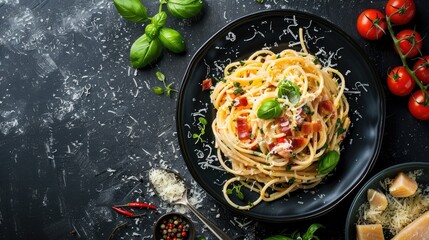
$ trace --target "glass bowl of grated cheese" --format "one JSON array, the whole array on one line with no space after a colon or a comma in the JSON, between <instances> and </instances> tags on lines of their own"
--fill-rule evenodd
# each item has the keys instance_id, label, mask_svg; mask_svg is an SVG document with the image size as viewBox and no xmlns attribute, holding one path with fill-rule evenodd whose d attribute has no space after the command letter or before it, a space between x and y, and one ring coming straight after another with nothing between
<instances>
[{"instance_id":1,"label":"glass bowl of grated cheese","mask_svg":"<svg viewBox=\"0 0 429 240\"><path fill-rule=\"evenodd\" d=\"M387 239L427 239L429 235L429 162L409 162L395 165L385 169L374 176L362 187L355 197L349 210L345 227L345 240Z\"/></svg>"}]
</instances>

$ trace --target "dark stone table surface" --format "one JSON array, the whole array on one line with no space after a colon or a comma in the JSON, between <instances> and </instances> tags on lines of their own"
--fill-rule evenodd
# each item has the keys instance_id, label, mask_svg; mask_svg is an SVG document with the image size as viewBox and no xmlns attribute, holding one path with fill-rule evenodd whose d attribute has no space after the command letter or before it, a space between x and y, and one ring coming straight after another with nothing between
<instances>
[{"instance_id":1,"label":"dark stone table surface","mask_svg":"<svg viewBox=\"0 0 429 240\"><path fill-rule=\"evenodd\" d=\"M291 9L318 15L337 25L352 37L363 49L376 69L385 92L387 113L382 147L375 166L366 178L391 165L411 161L429 161L429 123L416 120L408 113L407 99L394 96L388 92L385 81L386 73L390 67L400 64L388 38L377 42L370 42L360 38L355 28L355 21L361 11L368 8L384 9L385 1L333 0L266 0L263 4L252 0L206 0L201 15L194 20L178 20L170 16L166 25L180 31L188 42L186 54L177 55L164 52L162 59L149 69L137 70L129 67L129 46L143 33L143 24L127 22L120 17L111 0L0 0L0 239L108 239L115 226L126 221L128 226L115 232L113 239L151 239L153 222L163 213L171 211L185 211L161 202L151 191L145 173L153 166L171 167L181 172L192 186L193 202L205 215L236 239L260 239L271 235L305 229L312 223L317 222L326 226L316 234L322 239L343 239L345 218L356 189L333 210L318 218L292 223L274 223L261 222L235 215L217 203L195 183L186 168L179 147L175 122L177 93L173 92L171 97L154 95L151 88L161 84L154 75L158 71L163 72L174 88L179 90L186 67L198 48L222 27L241 16L268 9ZM161 206L158 214L148 211L146 218L128 219L112 211L110 207L114 204L137 200L151 202ZM415 28L424 35L423 54L429 54L429 3L425 0L415 0L418 7L416 17L407 27ZM187 212L196 223L198 235L214 239L191 212ZM158 2L145 0L144 3L150 13L157 12Z\"/></svg>"}]
</instances>

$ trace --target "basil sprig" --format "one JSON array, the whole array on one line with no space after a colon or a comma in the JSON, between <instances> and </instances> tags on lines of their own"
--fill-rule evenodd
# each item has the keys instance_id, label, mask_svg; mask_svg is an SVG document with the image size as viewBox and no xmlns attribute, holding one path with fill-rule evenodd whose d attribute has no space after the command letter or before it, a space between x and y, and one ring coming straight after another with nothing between
<instances>
[{"instance_id":1,"label":"basil sprig","mask_svg":"<svg viewBox=\"0 0 429 240\"><path fill-rule=\"evenodd\" d=\"M167 19L167 13L162 10L164 4L166 4L169 12L175 17L184 18L189 18L198 14L201 10L203 4L202 0L160 0L159 12L152 17L149 16L145 7L139 0L114 0L114 4L119 14L126 20L134 22L139 22L150 21L150 23L145 27L144 34L133 43L130 50L130 55L131 65L135 68L142 68L155 62L161 55L164 48L165 48L174 53L180 53L185 51L185 41L183 36L177 31L173 29L165 27Z\"/></svg>"},{"instance_id":2,"label":"basil sprig","mask_svg":"<svg viewBox=\"0 0 429 240\"><path fill-rule=\"evenodd\" d=\"M174 16L178 18L182 18L185 19L193 17L197 15L201 10L203 5L203 1L201 0L167 0L167 7L169 12Z\"/></svg>"},{"instance_id":3,"label":"basil sprig","mask_svg":"<svg viewBox=\"0 0 429 240\"><path fill-rule=\"evenodd\" d=\"M278 97L280 98L284 98L288 99L290 103L295 104L299 102L301 95L299 89L299 87L297 86L292 82L288 80L284 79L278 84Z\"/></svg>"},{"instance_id":4,"label":"basil sprig","mask_svg":"<svg viewBox=\"0 0 429 240\"><path fill-rule=\"evenodd\" d=\"M282 109L279 102L277 100L273 99L268 99L264 101L263 101L257 112L258 119L259 118L267 120L280 116L282 112Z\"/></svg>"},{"instance_id":5,"label":"basil sprig","mask_svg":"<svg viewBox=\"0 0 429 240\"><path fill-rule=\"evenodd\" d=\"M318 163L318 174L327 174L333 170L337 165L340 159L340 156L338 152L334 150L331 150L322 156Z\"/></svg>"}]
</instances>

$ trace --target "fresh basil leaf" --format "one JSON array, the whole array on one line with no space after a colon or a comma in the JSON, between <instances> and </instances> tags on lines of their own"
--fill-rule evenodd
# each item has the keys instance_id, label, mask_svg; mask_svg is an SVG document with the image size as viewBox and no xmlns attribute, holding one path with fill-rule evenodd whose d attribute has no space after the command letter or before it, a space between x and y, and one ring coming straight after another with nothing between
<instances>
[{"instance_id":1,"label":"fresh basil leaf","mask_svg":"<svg viewBox=\"0 0 429 240\"><path fill-rule=\"evenodd\" d=\"M153 62L161 55L163 48L161 43L159 39L157 38L150 39L145 33L132 44L130 51L131 65L136 68L144 67Z\"/></svg>"},{"instance_id":2,"label":"fresh basil leaf","mask_svg":"<svg viewBox=\"0 0 429 240\"><path fill-rule=\"evenodd\" d=\"M277 100L273 99L268 99L263 102L262 103L257 112L258 119L259 118L267 120L280 116L282 112L282 109L279 102Z\"/></svg>"},{"instance_id":3,"label":"fresh basil leaf","mask_svg":"<svg viewBox=\"0 0 429 240\"><path fill-rule=\"evenodd\" d=\"M166 22L167 18L167 16L166 12L162 11L156 14L156 15L152 17L152 24L154 24L158 29L164 26Z\"/></svg>"},{"instance_id":4,"label":"fresh basil leaf","mask_svg":"<svg viewBox=\"0 0 429 240\"><path fill-rule=\"evenodd\" d=\"M127 20L133 22L142 22L148 20L148 16L147 11L143 4L138 0L114 0L114 4L117 10L122 17Z\"/></svg>"},{"instance_id":5,"label":"fresh basil leaf","mask_svg":"<svg viewBox=\"0 0 429 240\"><path fill-rule=\"evenodd\" d=\"M314 236L314 233L320 228L324 227L323 225L315 223L316 224L311 224L309 228L307 230L302 237L302 240L313 240L311 239L316 238L316 236Z\"/></svg>"},{"instance_id":6,"label":"fresh basil leaf","mask_svg":"<svg viewBox=\"0 0 429 240\"><path fill-rule=\"evenodd\" d=\"M338 152L334 150L332 150L323 155L322 158L319 160L318 165L318 174L327 174L333 170L337 165L340 159L340 156Z\"/></svg>"},{"instance_id":7,"label":"fresh basil leaf","mask_svg":"<svg viewBox=\"0 0 429 240\"><path fill-rule=\"evenodd\" d=\"M278 97L280 98L284 98L285 96L287 100L288 99L290 103L295 104L299 102L301 95L298 86L297 86L292 82L288 80L285 79L281 81L280 82L278 86Z\"/></svg>"},{"instance_id":8,"label":"fresh basil leaf","mask_svg":"<svg viewBox=\"0 0 429 240\"><path fill-rule=\"evenodd\" d=\"M201 10L203 5L203 1L201 0L167 0L167 8L170 13L174 16L178 18L184 18L184 19L193 17L197 15Z\"/></svg>"},{"instance_id":9,"label":"fresh basil leaf","mask_svg":"<svg viewBox=\"0 0 429 240\"><path fill-rule=\"evenodd\" d=\"M163 45L169 50L175 53L179 53L184 51L185 49L185 43L184 39L180 33L173 29L164 27L160 29L159 34L159 38Z\"/></svg>"},{"instance_id":10,"label":"fresh basil leaf","mask_svg":"<svg viewBox=\"0 0 429 240\"><path fill-rule=\"evenodd\" d=\"M154 24L148 24L145 28L145 34L151 39L155 38L158 34L158 30Z\"/></svg>"}]
</instances>

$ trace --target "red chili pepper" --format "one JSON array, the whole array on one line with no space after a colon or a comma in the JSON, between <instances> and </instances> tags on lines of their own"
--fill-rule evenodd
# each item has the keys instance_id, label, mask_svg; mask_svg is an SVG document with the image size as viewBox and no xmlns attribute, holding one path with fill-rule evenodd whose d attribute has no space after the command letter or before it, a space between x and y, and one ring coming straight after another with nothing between
<instances>
[{"instance_id":1,"label":"red chili pepper","mask_svg":"<svg viewBox=\"0 0 429 240\"><path fill-rule=\"evenodd\" d=\"M138 202L129 202L129 203L121 205L115 205L115 207L123 207L140 208L148 208L156 210L157 208L157 206L147 203L139 202Z\"/></svg>"},{"instance_id":2,"label":"red chili pepper","mask_svg":"<svg viewBox=\"0 0 429 240\"><path fill-rule=\"evenodd\" d=\"M113 206L112 209L114 210L120 214L130 217L140 217L144 215L145 214L137 214L137 215L132 212L125 210L121 209L121 208Z\"/></svg>"}]
</instances>

